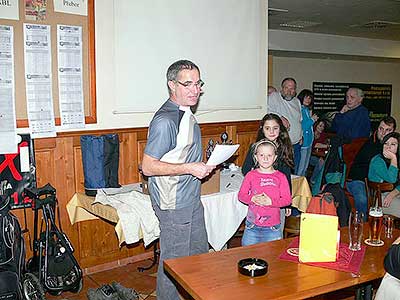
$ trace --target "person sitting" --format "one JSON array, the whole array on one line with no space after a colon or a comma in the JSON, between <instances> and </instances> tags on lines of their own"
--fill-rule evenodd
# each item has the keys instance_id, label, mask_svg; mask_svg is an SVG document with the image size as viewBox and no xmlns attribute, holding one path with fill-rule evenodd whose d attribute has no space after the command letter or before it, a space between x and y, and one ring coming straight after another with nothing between
<instances>
[{"instance_id":1,"label":"person sitting","mask_svg":"<svg viewBox=\"0 0 400 300\"><path fill-rule=\"evenodd\" d=\"M399 161L400 153L399 149L400 137L400 133L393 132L386 135L383 140L383 152L373 157L370 163L368 174L368 180L375 182L387 182L395 184L397 185L393 191L383 194L383 210L384 214L390 214L400 218L400 198L398 197L400 194L400 185L396 184L398 181L399 169Z\"/></svg>"},{"instance_id":2,"label":"person sitting","mask_svg":"<svg viewBox=\"0 0 400 300\"><path fill-rule=\"evenodd\" d=\"M347 190L354 198L355 209L364 213L365 219L367 218L367 196L365 186L365 180L368 176L369 163L373 157L382 152L382 140L387 134L396 130L396 121L392 116L387 116L380 120L378 128L363 145L355 157L348 174L346 185Z\"/></svg>"},{"instance_id":3,"label":"person sitting","mask_svg":"<svg viewBox=\"0 0 400 300\"><path fill-rule=\"evenodd\" d=\"M339 113L336 113L332 123L331 129L341 136L345 138L353 139L370 136L371 126L368 109L362 105L362 101L364 97L364 94L362 90L357 88L349 88L346 94L346 103L340 111Z\"/></svg>"},{"instance_id":4,"label":"person sitting","mask_svg":"<svg viewBox=\"0 0 400 300\"><path fill-rule=\"evenodd\" d=\"M301 147L300 156L300 161L296 171L295 169L295 174L301 176L305 176L309 163L311 154L314 137L313 128L314 122L318 120L318 116L312 113L313 104L314 100L314 95L312 91L307 89L304 89L299 93L298 98L302 105L302 120L301 122L303 134L303 139Z\"/></svg>"},{"instance_id":5,"label":"person sitting","mask_svg":"<svg viewBox=\"0 0 400 300\"><path fill-rule=\"evenodd\" d=\"M384 259L384 266L386 273L376 293L375 300L398 300L400 293L400 237L394 241L392 245L389 249Z\"/></svg>"},{"instance_id":6,"label":"person sitting","mask_svg":"<svg viewBox=\"0 0 400 300\"><path fill-rule=\"evenodd\" d=\"M312 175L310 179L311 184L315 183L316 176L320 173L323 167L324 163L324 156L325 152L329 147L329 142L325 131L326 127L326 121L320 118L314 125L314 139L312 147L312 154L310 158L310 165L314 167Z\"/></svg>"}]
</instances>

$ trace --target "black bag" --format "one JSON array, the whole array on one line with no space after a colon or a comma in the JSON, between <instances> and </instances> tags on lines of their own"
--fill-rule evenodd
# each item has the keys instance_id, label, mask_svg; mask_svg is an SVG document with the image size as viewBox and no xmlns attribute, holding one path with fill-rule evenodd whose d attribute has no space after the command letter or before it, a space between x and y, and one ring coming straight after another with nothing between
<instances>
[{"instance_id":1,"label":"black bag","mask_svg":"<svg viewBox=\"0 0 400 300\"><path fill-rule=\"evenodd\" d=\"M25 256L25 251L24 242L21 233L21 229L18 220L10 211L9 195L1 195L0 210L0 300L22 299L22 289L21 280L24 272Z\"/></svg>"},{"instance_id":2,"label":"black bag","mask_svg":"<svg viewBox=\"0 0 400 300\"><path fill-rule=\"evenodd\" d=\"M113 188L120 187L118 180L119 150L119 139L117 134L108 134L106 135L97 136L91 135L84 135L80 137L84 177L84 186L86 195L91 196L95 196L97 192L97 189L106 188Z\"/></svg>"},{"instance_id":3,"label":"black bag","mask_svg":"<svg viewBox=\"0 0 400 300\"><path fill-rule=\"evenodd\" d=\"M96 289L89 288L87 292L87 296L88 300L139 300L139 294L133 289L122 286L121 284L116 282L112 282L111 284L106 284Z\"/></svg>"}]
</instances>

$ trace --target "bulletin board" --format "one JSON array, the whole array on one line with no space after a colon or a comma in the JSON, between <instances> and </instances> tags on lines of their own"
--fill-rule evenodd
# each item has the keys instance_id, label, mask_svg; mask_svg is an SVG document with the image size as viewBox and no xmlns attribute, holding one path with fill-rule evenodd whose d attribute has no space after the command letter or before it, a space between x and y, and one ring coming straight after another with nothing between
<instances>
[{"instance_id":1,"label":"bulletin board","mask_svg":"<svg viewBox=\"0 0 400 300\"><path fill-rule=\"evenodd\" d=\"M56 12L54 10L54 4L53 0L46 0L46 13L43 20L34 20L26 19L25 14L25 4L33 1L27 0L19 0L19 20L0 19L0 25L6 25L13 26L14 34L14 67L15 89L15 104L17 123L17 127L29 127L28 121L27 106L25 87L25 76L23 33L23 23L50 25L51 29L52 92L53 96L54 111L56 126L61 124L60 118L57 61L57 25L73 25L82 27L82 48L83 82L83 88L85 123L96 123L96 89L95 66L95 47L94 0L88 0L88 11L87 16Z\"/></svg>"}]
</instances>

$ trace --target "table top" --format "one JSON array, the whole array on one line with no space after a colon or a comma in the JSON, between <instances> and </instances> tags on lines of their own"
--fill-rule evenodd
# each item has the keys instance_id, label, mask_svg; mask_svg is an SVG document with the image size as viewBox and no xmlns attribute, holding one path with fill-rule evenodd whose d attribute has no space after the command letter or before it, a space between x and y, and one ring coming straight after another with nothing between
<instances>
[{"instance_id":1,"label":"table top","mask_svg":"<svg viewBox=\"0 0 400 300\"><path fill-rule=\"evenodd\" d=\"M384 276L383 259L394 238L386 241L383 247L375 247L367 246L365 255L359 275L282 260L277 257L287 248L292 239L286 239L243 247L235 248L223 251L187 257L165 260L164 266L168 273L195 299L248 299L250 294L252 299L303 299L323 294L380 278ZM248 277L239 273L237 269L237 263L241 258L256 257L267 261L269 265L269 270L267 274L259 277ZM344 227L341 231L341 241L348 243L348 229ZM394 237L400 236L400 230L395 230Z\"/></svg>"}]
</instances>

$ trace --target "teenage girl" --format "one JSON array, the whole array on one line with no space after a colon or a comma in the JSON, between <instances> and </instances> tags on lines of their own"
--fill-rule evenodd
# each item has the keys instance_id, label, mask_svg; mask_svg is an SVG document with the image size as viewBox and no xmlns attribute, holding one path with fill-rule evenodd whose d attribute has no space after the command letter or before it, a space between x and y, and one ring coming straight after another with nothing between
<instances>
[{"instance_id":1,"label":"teenage girl","mask_svg":"<svg viewBox=\"0 0 400 300\"><path fill-rule=\"evenodd\" d=\"M387 182L395 184L395 189L388 193L383 193L383 213L393 215L400 218L400 196L399 173L400 149L399 145L400 141L400 134L396 132L392 132L385 136L382 141L383 145L383 149L382 153L375 156L372 159L369 166L368 179L375 182Z\"/></svg>"},{"instance_id":2,"label":"teenage girl","mask_svg":"<svg viewBox=\"0 0 400 300\"><path fill-rule=\"evenodd\" d=\"M291 194L288 181L286 177L282 172L275 170L274 163L276 162L278 149L274 142L265 139L258 142L254 145L254 160L256 165L255 169L247 173L241 186L238 197L241 202L248 204L249 208L245 224L245 230L242 239L242 245L248 245L274 240L283 239L281 227L285 225L280 222L280 208L291 204Z\"/></svg>"}]
</instances>

